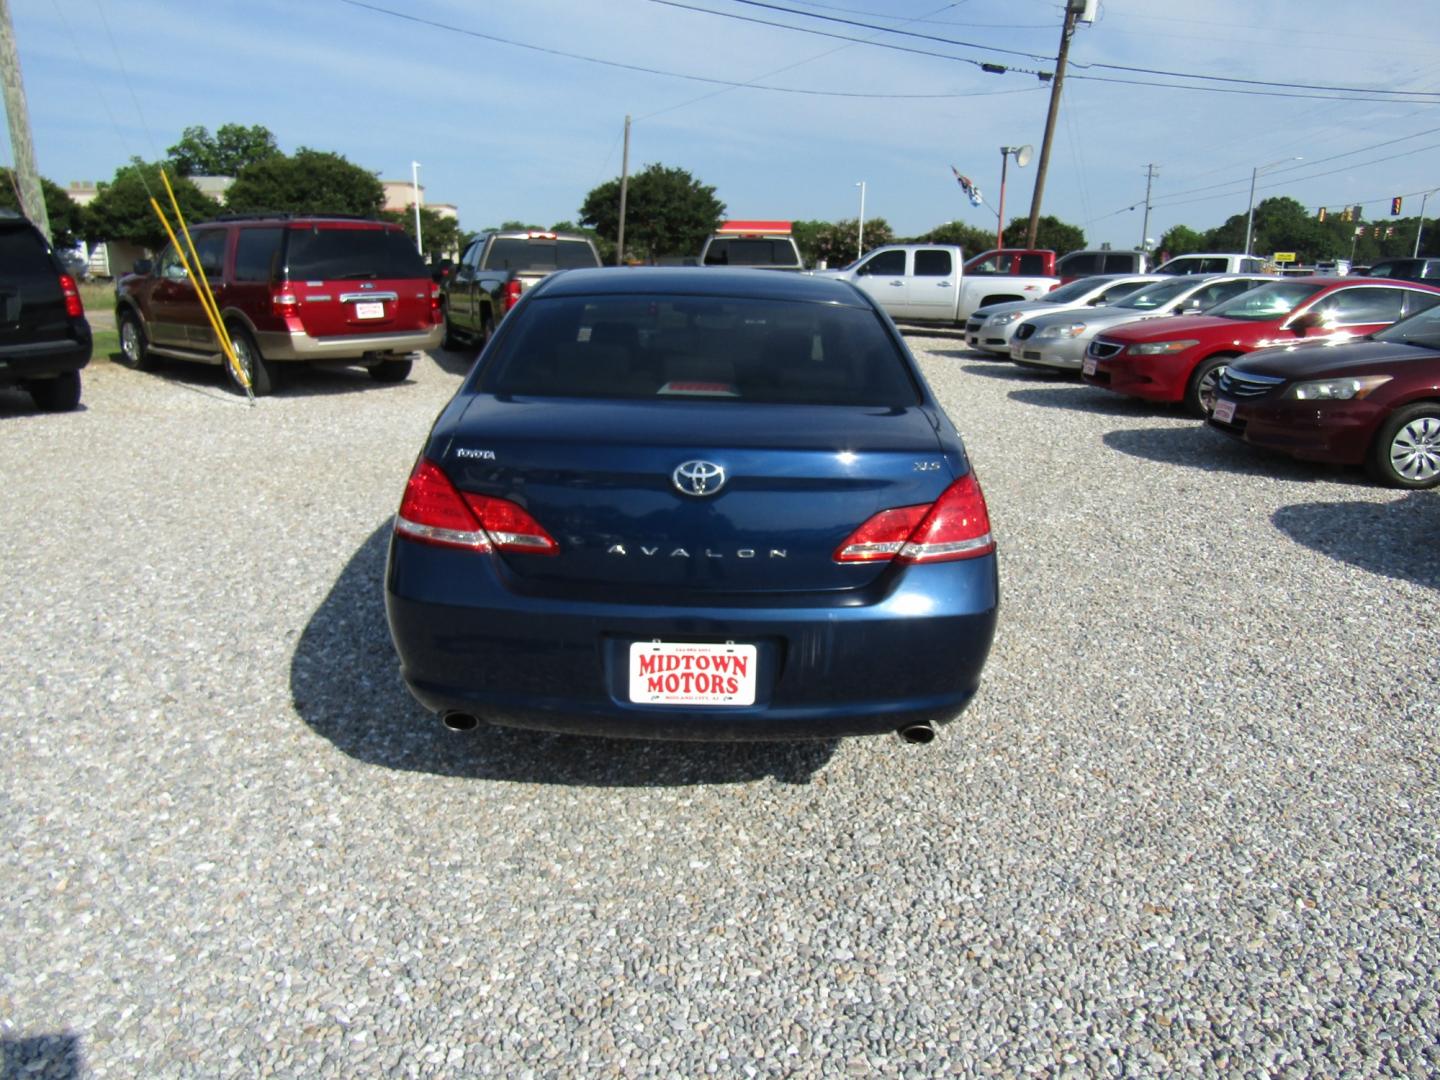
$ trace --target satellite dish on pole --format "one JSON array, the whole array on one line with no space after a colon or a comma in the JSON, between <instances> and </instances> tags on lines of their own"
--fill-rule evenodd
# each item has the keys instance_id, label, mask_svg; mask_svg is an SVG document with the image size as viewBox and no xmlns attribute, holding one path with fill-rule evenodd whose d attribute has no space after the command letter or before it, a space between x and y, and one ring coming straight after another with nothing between
<instances>
[{"instance_id":1,"label":"satellite dish on pole","mask_svg":"<svg viewBox=\"0 0 1440 1080\"><path fill-rule=\"evenodd\" d=\"M1028 165L1033 155L1033 146L1029 144L1025 144L1018 149L1015 154L1017 166L1024 167Z\"/></svg>"}]
</instances>

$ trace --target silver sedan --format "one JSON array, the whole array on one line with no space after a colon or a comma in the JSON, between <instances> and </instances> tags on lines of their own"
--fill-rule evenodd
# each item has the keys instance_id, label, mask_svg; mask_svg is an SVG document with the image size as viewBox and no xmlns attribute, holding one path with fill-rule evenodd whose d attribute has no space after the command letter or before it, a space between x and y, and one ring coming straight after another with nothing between
<instances>
[{"instance_id":1,"label":"silver sedan","mask_svg":"<svg viewBox=\"0 0 1440 1080\"><path fill-rule=\"evenodd\" d=\"M1038 300L1010 302L982 307L971 313L966 324L966 342L971 347L1008 357L1011 338L1018 326L1037 315L1112 303L1146 283L1165 280L1155 275L1124 274L1086 277L1062 285Z\"/></svg>"},{"instance_id":2,"label":"silver sedan","mask_svg":"<svg viewBox=\"0 0 1440 1080\"><path fill-rule=\"evenodd\" d=\"M1196 314L1275 278L1259 275L1225 275L1170 277L1137 289L1113 304L1079 311L1073 310L1035 315L1018 327L1009 344L1010 359L1023 365L1037 365L1066 370L1080 370L1089 343L1096 334L1124 323L1174 314Z\"/></svg>"}]
</instances>

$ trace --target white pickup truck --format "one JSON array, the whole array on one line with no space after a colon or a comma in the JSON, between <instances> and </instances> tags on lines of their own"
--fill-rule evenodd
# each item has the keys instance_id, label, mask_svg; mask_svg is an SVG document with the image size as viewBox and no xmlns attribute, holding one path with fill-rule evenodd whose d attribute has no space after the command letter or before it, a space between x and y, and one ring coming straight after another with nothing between
<instances>
[{"instance_id":1,"label":"white pickup truck","mask_svg":"<svg viewBox=\"0 0 1440 1080\"><path fill-rule=\"evenodd\" d=\"M896 321L956 324L963 324L973 310L989 304L1039 299L1059 284L1059 277L1011 273L1014 262L1007 258L986 259L983 255L972 259L967 272L959 245L903 244L880 247L867 253L855 263L841 270L815 272L850 281L867 293Z\"/></svg>"}]
</instances>

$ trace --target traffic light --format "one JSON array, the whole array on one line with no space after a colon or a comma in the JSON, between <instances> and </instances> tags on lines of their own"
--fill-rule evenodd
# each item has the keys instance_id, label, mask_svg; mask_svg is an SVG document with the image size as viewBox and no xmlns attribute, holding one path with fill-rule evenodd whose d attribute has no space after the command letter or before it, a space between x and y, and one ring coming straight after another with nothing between
<instances>
[{"instance_id":1,"label":"traffic light","mask_svg":"<svg viewBox=\"0 0 1440 1080\"><path fill-rule=\"evenodd\" d=\"M1353 208L1348 206L1342 210L1342 221L1349 222L1353 220Z\"/></svg>"},{"instance_id":2,"label":"traffic light","mask_svg":"<svg viewBox=\"0 0 1440 1080\"><path fill-rule=\"evenodd\" d=\"M1327 217L1327 208L1322 206L1318 209L1318 213L1317 217L1319 222L1325 222Z\"/></svg>"},{"instance_id":3,"label":"traffic light","mask_svg":"<svg viewBox=\"0 0 1440 1080\"><path fill-rule=\"evenodd\" d=\"M1397 216L1401 214L1402 198L1403 197L1397 196L1392 198L1390 211L1392 216Z\"/></svg>"}]
</instances>

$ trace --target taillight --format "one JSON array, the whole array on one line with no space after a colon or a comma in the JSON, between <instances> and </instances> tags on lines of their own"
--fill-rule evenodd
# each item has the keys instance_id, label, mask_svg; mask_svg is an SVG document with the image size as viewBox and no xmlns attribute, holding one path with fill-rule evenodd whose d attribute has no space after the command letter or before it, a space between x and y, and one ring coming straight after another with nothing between
<instances>
[{"instance_id":1,"label":"taillight","mask_svg":"<svg viewBox=\"0 0 1440 1080\"><path fill-rule=\"evenodd\" d=\"M79 293L77 283L71 275L61 273L59 277L59 283L64 298L66 313L68 317L80 317L84 315L83 303Z\"/></svg>"},{"instance_id":2,"label":"taillight","mask_svg":"<svg viewBox=\"0 0 1440 1080\"><path fill-rule=\"evenodd\" d=\"M503 550L545 555L559 554L558 545L546 530L522 507L505 499L460 492L436 463L422 458L412 471L395 524L396 533L421 542L478 551Z\"/></svg>"},{"instance_id":3,"label":"taillight","mask_svg":"<svg viewBox=\"0 0 1440 1080\"><path fill-rule=\"evenodd\" d=\"M272 307L275 314L283 319L298 316L298 296L291 292L277 292L272 293Z\"/></svg>"},{"instance_id":4,"label":"taillight","mask_svg":"<svg viewBox=\"0 0 1440 1080\"><path fill-rule=\"evenodd\" d=\"M432 284L430 294L430 315L432 323L437 324L443 321L443 314L441 304L441 291L438 284Z\"/></svg>"},{"instance_id":5,"label":"taillight","mask_svg":"<svg viewBox=\"0 0 1440 1080\"><path fill-rule=\"evenodd\" d=\"M957 480L933 503L889 509L873 515L847 538L833 556L837 562L860 562L897 560L903 562L934 562L973 558L993 552L995 547L983 493L972 471Z\"/></svg>"},{"instance_id":6,"label":"taillight","mask_svg":"<svg viewBox=\"0 0 1440 1080\"><path fill-rule=\"evenodd\" d=\"M521 282L512 279L504 284L502 295L502 310L507 312L520 300L522 290Z\"/></svg>"}]
</instances>

